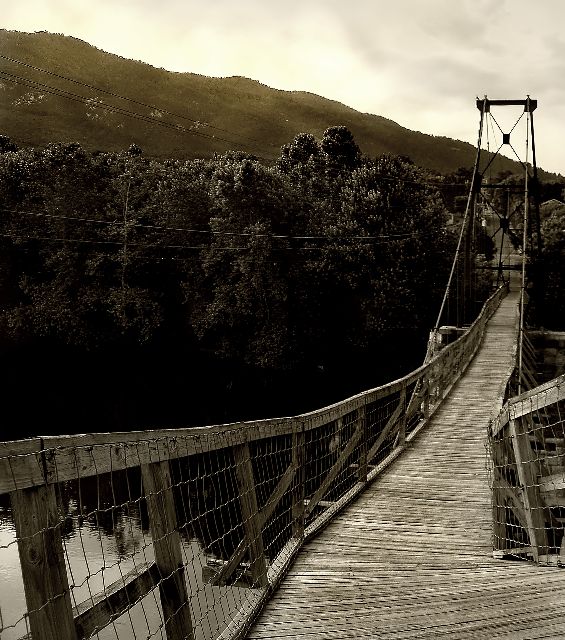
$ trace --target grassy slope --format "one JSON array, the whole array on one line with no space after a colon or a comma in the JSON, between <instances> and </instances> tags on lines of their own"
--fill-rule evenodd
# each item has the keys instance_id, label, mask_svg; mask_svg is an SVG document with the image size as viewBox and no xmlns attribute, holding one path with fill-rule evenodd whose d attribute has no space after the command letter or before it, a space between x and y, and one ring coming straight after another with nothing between
<instances>
[{"instance_id":1,"label":"grassy slope","mask_svg":"<svg viewBox=\"0 0 565 640\"><path fill-rule=\"evenodd\" d=\"M409 130L383 117L358 112L342 104L309 93L274 90L255 81L240 77L214 78L187 73L175 73L103 52L78 39L44 32L32 34L0 30L0 53L145 103L185 116L189 121L164 114L161 120L189 126L195 121L206 122L226 131L219 131L206 127L197 129L197 135L172 131L119 114L96 111L97 118L88 118L85 103L46 94L40 102L17 105L13 103L29 92L42 93L41 89L32 90L0 78L0 132L21 143L39 146L52 141L78 141L89 149L117 150L127 148L133 141L143 148L146 155L184 158L207 157L227 149L245 149L267 159L277 158L281 146L301 132L311 132L319 138L327 127L338 124L349 126L363 152L371 156L388 153L409 155L416 164L445 172L473 164L475 151L472 145L443 137L436 137ZM151 110L0 59L0 70L15 74L75 93L87 98L98 97L112 104L148 116ZM516 169L516 163L502 158L499 169Z\"/></svg>"}]
</instances>

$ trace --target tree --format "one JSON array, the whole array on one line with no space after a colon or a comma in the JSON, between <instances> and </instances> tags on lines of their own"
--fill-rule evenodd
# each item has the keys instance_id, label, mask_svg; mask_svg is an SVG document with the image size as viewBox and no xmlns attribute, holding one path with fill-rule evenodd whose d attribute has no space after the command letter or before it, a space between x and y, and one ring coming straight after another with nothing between
<instances>
[{"instance_id":1,"label":"tree","mask_svg":"<svg viewBox=\"0 0 565 640\"><path fill-rule=\"evenodd\" d=\"M318 163L322 157L322 150L320 144L312 134L306 133L302 133L297 135L291 143L282 147L281 152L281 157L278 162L278 166L281 171L287 173L300 166Z\"/></svg>"},{"instance_id":2,"label":"tree","mask_svg":"<svg viewBox=\"0 0 565 640\"><path fill-rule=\"evenodd\" d=\"M17 145L7 136L3 135L0 135L0 154L11 152L16 152L18 149Z\"/></svg>"},{"instance_id":3,"label":"tree","mask_svg":"<svg viewBox=\"0 0 565 640\"><path fill-rule=\"evenodd\" d=\"M281 242L276 236L287 234L287 216L289 211L284 182L278 173L248 159L239 160L229 157L218 161L210 183L212 198L211 236L208 248L202 251L203 280L195 293L198 298L192 306L192 323L203 345L219 356L262 367L285 367L291 349L286 316L287 283L284 276L285 266L275 253Z\"/></svg>"},{"instance_id":4,"label":"tree","mask_svg":"<svg viewBox=\"0 0 565 640\"><path fill-rule=\"evenodd\" d=\"M565 330L565 271L562 267L565 263L565 207L555 211L542 222L543 258L543 266L545 273L544 291L545 295L544 307L542 311L543 325L556 330Z\"/></svg>"},{"instance_id":5,"label":"tree","mask_svg":"<svg viewBox=\"0 0 565 640\"><path fill-rule=\"evenodd\" d=\"M350 170L357 166L361 158L361 153L359 148L355 141L352 133L346 126L333 126L325 130L321 143L321 149L326 155L328 166L331 170L342 170L346 169Z\"/></svg>"}]
</instances>

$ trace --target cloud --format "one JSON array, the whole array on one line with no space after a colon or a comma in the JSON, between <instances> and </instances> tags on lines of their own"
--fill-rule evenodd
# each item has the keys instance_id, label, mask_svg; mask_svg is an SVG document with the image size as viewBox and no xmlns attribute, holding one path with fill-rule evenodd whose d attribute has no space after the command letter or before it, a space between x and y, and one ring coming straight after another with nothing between
<instances>
[{"instance_id":1,"label":"cloud","mask_svg":"<svg viewBox=\"0 0 565 640\"><path fill-rule=\"evenodd\" d=\"M565 76L565 4L560 0L540 0L534 4L521 0L402 0L387 3L366 0L286 0L285 4L259 0L159 0L20 0L3 7L3 25L8 28L31 31L42 29L77 36L100 48L164 68L219 76L244 75L277 88L307 90L342 102L360 110L386 116L407 127L438 135L446 135L474 142L476 123L475 96L486 93L492 97L521 97L529 93L538 99L539 158L548 168L565 171L565 150L552 142L565 133L562 108L565 92L561 79Z\"/></svg>"}]
</instances>

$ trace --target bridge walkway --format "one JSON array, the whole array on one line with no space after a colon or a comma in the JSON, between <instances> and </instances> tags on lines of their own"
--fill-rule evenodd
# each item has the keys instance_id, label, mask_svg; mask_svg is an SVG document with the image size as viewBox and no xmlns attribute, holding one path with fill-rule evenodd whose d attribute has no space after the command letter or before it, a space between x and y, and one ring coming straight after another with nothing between
<instances>
[{"instance_id":1,"label":"bridge walkway","mask_svg":"<svg viewBox=\"0 0 565 640\"><path fill-rule=\"evenodd\" d=\"M516 336L517 292L509 293L489 323L482 346L466 372L412 446L351 505L336 517L320 535L305 545L284 580L247 636L254 640L278 638L303 640L349 638L429 639L441 638L528 639L565 637L565 571L522 562L493 559L491 505L485 447L487 425L505 379L511 367Z\"/></svg>"}]
</instances>

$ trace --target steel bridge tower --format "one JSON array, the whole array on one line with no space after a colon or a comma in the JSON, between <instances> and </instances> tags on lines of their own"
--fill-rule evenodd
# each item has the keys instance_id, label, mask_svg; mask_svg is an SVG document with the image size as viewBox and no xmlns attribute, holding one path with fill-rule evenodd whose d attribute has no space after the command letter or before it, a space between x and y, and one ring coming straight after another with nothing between
<instances>
[{"instance_id":1,"label":"steel bridge tower","mask_svg":"<svg viewBox=\"0 0 565 640\"><path fill-rule=\"evenodd\" d=\"M542 246L539 211L539 190L535 146L535 135L533 115L538 101L530 98L515 100L492 100L486 97L475 100L480 117L475 161L456 253L445 294L437 321L435 331L442 324L463 328L471 323L476 315L478 283L485 270L495 270L497 285L510 280L513 286L521 286L525 297L527 291L535 309L541 300L542 283L540 263ZM509 176L499 183L491 175L503 149L521 165L522 174ZM479 230L494 242L496 253L496 264L477 264ZM494 112L508 107L521 108L516 119L504 128L500 125ZM497 138L495 148L491 150L491 137ZM525 132L517 127L521 122L525 122Z\"/></svg>"}]
</instances>

